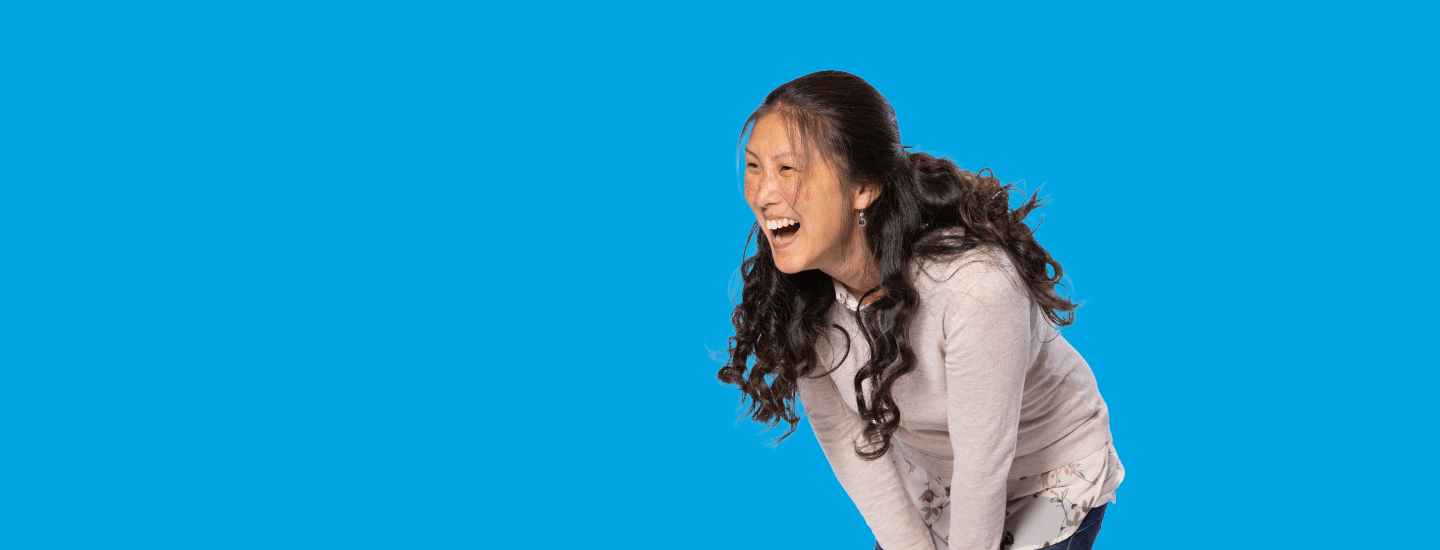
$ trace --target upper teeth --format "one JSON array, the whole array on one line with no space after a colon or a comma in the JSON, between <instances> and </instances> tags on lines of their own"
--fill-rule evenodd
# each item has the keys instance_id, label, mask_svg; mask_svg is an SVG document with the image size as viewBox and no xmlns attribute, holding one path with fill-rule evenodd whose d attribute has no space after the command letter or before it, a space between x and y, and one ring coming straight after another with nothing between
<instances>
[{"instance_id":1,"label":"upper teeth","mask_svg":"<svg viewBox=\"0 0 1440 550\"><path fill-rule=\"evenodd\" d=\"M767 229L774 230L798 223L797 221L787 218L781 218L783 219L767 220Z\"/></svg>"}]
</instances>

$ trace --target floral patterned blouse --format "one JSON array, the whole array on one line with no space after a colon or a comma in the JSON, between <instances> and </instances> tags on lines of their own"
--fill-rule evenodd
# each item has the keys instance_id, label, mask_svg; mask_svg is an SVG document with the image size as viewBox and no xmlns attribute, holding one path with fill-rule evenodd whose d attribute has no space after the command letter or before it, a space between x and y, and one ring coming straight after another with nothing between
<instances>
[{"instance_id":1,"label":"floral patterned blouse","mask_svg":"<svg viewBox=\"0 0 1440 550\"><path fill-rule=\"evenodd\" d=\"M1006 480L1006 504L1002 550L1034 550L1060 542L1073 534L1091 509L1116 500L1115 492L1124 477L1124 469L1111 441L1085 457L1045 473ZM906 458L907 446L901 440L887 453L900 474L905 491L928 527L937 550L948 550L950 487L949 472L926 472L919 461ZM858 302L841 283L835 281L836 298L849 309L857 309Z\"/></svg>"},{"instance_id":2,"label":"floral patterned blouse","mask_svg":"<svg viewBox=\"0 0 1440 550\"><path fill-rule=\"evenodd\" d=\"M1104 447L1075 462L1041 474L1008 480L1002 550L1034 550L1059 542L1072 535L1090 510L1103 504L1116 501L1115 492L1124 476L1124 470L1110 441ZM915 462L904 457L904 445L894 445L889 455L901 475L902 485L930 530L937 550L946 550L949 531L950 480L946 477L927 472Z\"/></svg>"}]
</instances>

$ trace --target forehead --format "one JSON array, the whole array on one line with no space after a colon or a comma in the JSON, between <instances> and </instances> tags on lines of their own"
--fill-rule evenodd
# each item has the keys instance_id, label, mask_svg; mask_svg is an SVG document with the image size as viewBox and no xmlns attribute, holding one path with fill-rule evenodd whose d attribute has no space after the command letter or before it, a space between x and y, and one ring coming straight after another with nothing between
<instances>
[{"instance_id":1,"label":"forehead","mask_svg":"<svg viewBox=\"0 0 1440 550\"><path fill-rule=\"evenodd\" d=\"M786 119L778 113L771 113L757 119L753 125L746 148L747 154L769 158L794 157L796 153L791 140L793 129Z\"/></svg>"}]
</instances>

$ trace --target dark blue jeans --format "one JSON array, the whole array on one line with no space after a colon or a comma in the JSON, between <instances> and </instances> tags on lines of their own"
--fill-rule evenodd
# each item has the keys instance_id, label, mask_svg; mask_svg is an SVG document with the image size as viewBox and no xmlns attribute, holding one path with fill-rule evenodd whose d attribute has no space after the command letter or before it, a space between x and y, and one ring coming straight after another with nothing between
<instances>
[{"instance_id":1,"label":"dark blue jeans","mask_svg":"<svg viewBox=\"0 0 1440 550\"><path fill-rule=\"evenodd\" d=\"M1091 550L1100 530L1100 525L1109 502L1103 505L1092 509L1088 512L1075 532L1069 537L1055 544L1044 547L1038 550ZM877 541L875 546L876 550L884 550Z\"/></svg>"}]
</instances>

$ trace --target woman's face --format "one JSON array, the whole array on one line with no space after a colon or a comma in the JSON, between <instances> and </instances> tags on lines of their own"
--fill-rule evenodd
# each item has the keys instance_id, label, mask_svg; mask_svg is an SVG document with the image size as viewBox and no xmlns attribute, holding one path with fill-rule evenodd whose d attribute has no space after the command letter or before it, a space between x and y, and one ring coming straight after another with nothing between
<instances>
[{"instance_id":1,"label":"woman's face","mask_svg":"<svg viewBox=\"0 0 1440 550\"><path fill-rule=\"evenodd\" d=\"M843 261L845 249L854 238L855 198L846 196L834 170L818 153L807 167L787 136L785 118L776 112L756 120L745 150L746 162L744 193L747 202L761 224L772 250L776 267L782 272L792 274L811 269L820 269L829 273Z\"/></svg>"}]
</instances>

